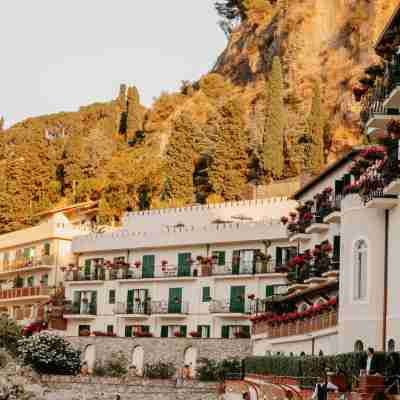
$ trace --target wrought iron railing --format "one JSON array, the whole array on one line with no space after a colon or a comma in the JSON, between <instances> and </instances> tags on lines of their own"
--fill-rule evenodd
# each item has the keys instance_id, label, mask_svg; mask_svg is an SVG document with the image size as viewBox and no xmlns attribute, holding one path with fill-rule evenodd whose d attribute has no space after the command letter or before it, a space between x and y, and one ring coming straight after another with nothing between
<instances>
[{"instance_id":1,"label":"wrought iron railing","mask_svg":"<svg viewBox=\"0 0 400 400\"><path fill-rule=\"evenodd\" d=\"M189 303L182 301L178 299L174 299L169 301L151 301L151 314L189 314Z\"/></svg>"},{"instance_id":2,"label":"wrought iron railing","mask_svg":"<svg viewBox=\"0 0 400 400\"><path fill-rule=\"evenodd\" d=\"M92 301L91 302L87 301L83 301L79 303L76 302L72 304L68 305L65 306L65 314L68 315L93 315L93 316L97 315L97 303Z\"/></svg>"},{"instance_id":3,"label":"wrought iron railing","mask_svg":"<svg viewBox=\"0 0 400 400\"><path fill-rule=\"evenodd\" d=\"M244 298L240 298L236 299L229 299L215 300L211 300L209 304L209 310L211 314L224 314L229 313L244 314L252 314L256 312L257 303L256 299L251 300Z\"/></svg>"},{"instance_id":4,"label":"wrought iron railing","mask_svg":"<svg viewBox=\"0 0 400 400\"><path fill-rule=\"evenodd\" d=\"M144 301L135 299L132 303L123 303L121 302L116 304L114 310L114 314L119 315L123 314L130 315L150 315L151 313L151 303L148 301Z\"/></svg>"}]
</instances>

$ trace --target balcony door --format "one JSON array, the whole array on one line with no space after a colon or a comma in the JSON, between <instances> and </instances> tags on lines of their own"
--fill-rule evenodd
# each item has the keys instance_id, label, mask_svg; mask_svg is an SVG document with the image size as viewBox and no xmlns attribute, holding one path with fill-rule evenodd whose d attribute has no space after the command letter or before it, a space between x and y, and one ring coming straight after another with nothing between
<instances>
[{"instance_id":1,"label":"balcony door","mask_svg":"<svg viewBox=\"0 0 400 400\"><path fill-rule=\"evenodd\" d=\"M170 288L169 291L168 312L174 314L178 314L182 312L182 288Z\"/></svg>"},{"instance_id":2,"label":"balcony door","mask_svg":"<svg viewBox=\"0 0 400 400\"><path fill-rule=\"evenodd\" d=\"M148 290L146 289L129 289L127 293L127 313L130 314L136 314L134 313L140 314L144 312L145 312L146 302L147 297L148 299Z\"/></svg>"},{"instance_id":3,"label":"balcony door","mask_svg":"<svg viewBox=\"0 0 400 400\"><path fill-rule=\"evenodd\" d=\"M255 250L250 249L248 250L234 250L232 256L232 274L253 274L255 271Z\"/></svg>"},{"instance_id":4,"label":"balcony door","mask_svg":"<svg viewBox=\"0 0 400 400\"><path fill-rule=\"evenodd\" d=\"M143 278L154 278L155 264L155 256L153 255L144 255L143 258L143 268L142 272Z\"/></svg>"},{"instance_id":5,"label":"balcony door","mask_svg":"<svg viewBox=\"0 0 400 400\"><path fill-rule=\"evenodd\" d=\"M230 312L235 313L244 313L245 311L245 286L232 286L230 290Z\"/></svg>"},{"instance_id":6,"label":"balcony door","mask_svg":"<svg viewBox=\"0 0 400 400\"><path fill-rule=\"evenodd\" d=\"M178 256L178 276L184 277L189 276L191 275L190 266L191 253L179 253Z\"/></svg>"}]
</instances>

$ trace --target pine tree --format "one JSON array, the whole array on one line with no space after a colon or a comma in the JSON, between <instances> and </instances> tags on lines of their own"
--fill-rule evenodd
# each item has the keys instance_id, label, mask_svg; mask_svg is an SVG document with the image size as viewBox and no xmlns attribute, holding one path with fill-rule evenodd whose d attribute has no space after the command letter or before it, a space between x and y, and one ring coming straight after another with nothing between
<instances>
[{"instance_id":1,"label":"pine tree","mask_svg":"<svg viewBox=\"0 0 400 400\"><path fill-rule=\"evenodd\" d=\"M168 192L172 201L181 200L185 203L189 203L193 200L194 188L193 184L194 162L194 144L195 128L193 120L187 114L181 114L175 122L173 128L166 151L165 158L165 165L166 179L165 181L168 185Z\"/></svg>"},{"instance_id":2,"label":"pine tree","mask_svg":"<svg viewBox=\"0 0 400 400\"><path fill-rule=\"evenodd\" d=\"M142 122L140 106L140 100L139 93L136 87L133 86L128 88L127 95L127 123L126 136L128 142L134 140L138 131L142 130Z\"/></svg>"},{"instance_id":3,"label":"pine tree","mask_svg":"<svg viewBox=\"0 0 400 400\"><path fill-rule=\"evenodd\" d=\"M311 152L310 169L316 173L320 170L324 163L324 134L322 114L321 107L321 101L320 88L318 83L316 82L313 89L313 96L311 109L310 114L308 120L308 127L311 144Z\"/></svg>"},{"instance_id":4,"label":"pine tree","mask_svg":"<svg viewBox=\"0 0 400 400\"><path fill-rule=\"evenodd\" d=\"M274 57L272 65L271 77L267 87L267 111L265 128L264 132L263 149L263 163L264 169L269 177L278 178L282 177L284 170L284 137L286 122L286 112L283 100L283 84L282 69L279 57Z\"/></svg>"},{"instance_id":5,"label":"pine tree","mask_svg":"<svg viewBox=\"0 0 400 400\"><path fill-rule=\"evenodd\" d=\"M215 114L212 123L217 130L214 150L212 156L212 162L209 171L209 178L214 193L222 197L226 200L241 200L247 181L248 155L244 122L242 118L242 112L243 108L238 100L229 100L220 109L219 115Z\"/></svg>"}]
</instances>

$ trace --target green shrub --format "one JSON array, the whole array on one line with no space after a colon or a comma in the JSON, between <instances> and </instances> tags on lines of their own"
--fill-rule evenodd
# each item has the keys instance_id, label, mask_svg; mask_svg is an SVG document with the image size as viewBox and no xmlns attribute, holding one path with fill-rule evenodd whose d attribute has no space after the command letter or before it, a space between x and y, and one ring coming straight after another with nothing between
<instances>
[{"instance_id":1,"label":"green shrub","mask_svg":"<svg viewBox=\"0 0 400 400\"><path fill-rule=\"evenodd\" d=\"M93 373L97 376L120 377L126 375L128 371L127 369L128 361L126 357L121 351L117 353L112 353L110 359L103 361L97 361L95 365Z\"/></svg>"},{"instance_id":2,"label":"green shrub","mask_svg":"<svg viewBox=\"0 0 400 400\"><path fill-rule=\"evenodd\" d=\"M18 341L22 338L21 330L19 326L12 320L5 316L0 316L0 348L4 348L12 354L16 354L17 349L18 345Z\"/></svg>"},{"instance_id":3,"label":"green shrub","mask_svg":"<svg viewBox=\"0 0 400 400\"><path fill-rule=\"evenodd\" d=\"M173 377L176 371L176 369L172 363L165 363L160 361L156 363L152 364L149 363L145 365L144 370L144 376L151 379L169 379Z\"/></svg>"},{"instance_id":4,"label":"green shrub","mask_svg":"<svg viewBox=\"0 0 400 400\"><path fill-rule=\"evenodd\" d=\"M295 377L304 377L303 382L305 384L314 380L311 378L319 378L323 377L325 371L328 370L343 374L350 378L354 376L359 376L360 370L365 368L367 353L346 353L332 356L290 356L272 356L250 357L245 360L245 371L247 374L251 373L269 375ZM384 373L386 362L386 353L376 352L375 355L377 359L378 368L378 372Z\"/></svg>"},{"instance_id":5,"label":"green shrub","mask_svg":"<svg viewBox=\"0 0 400 400\"><path fill-rule=\"evenodd\" d=\"M227 359L220 361L213 360L206 358L202 358L199 360L199 364L196 371L199 381L224 381L226 374L240 374L242 369L242 363L240 359L235 358L231 359Z\"/></svg>"},{"instance_id":6,"label":"green shrub","mask_svg":"<svg viewBox=\"0 0 400 400\"><path fill-rule=\"evenodd\" d=\"M23 363L30 366L40 373L46 374L65 375L75 375L79 373L80 369L80 351L73 348L72 345L63 338L59 336L43 333L41 334L32 336L28 338L21 339L18 343L17 353Z\"/></svg>"}]
</instances>

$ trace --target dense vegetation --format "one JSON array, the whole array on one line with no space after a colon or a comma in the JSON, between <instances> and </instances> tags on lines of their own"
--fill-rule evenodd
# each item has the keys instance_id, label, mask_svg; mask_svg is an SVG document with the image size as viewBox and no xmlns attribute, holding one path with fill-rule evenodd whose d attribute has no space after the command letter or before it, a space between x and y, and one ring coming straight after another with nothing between
<instances>
[{"instance_id":1,"label":"dense vegetation","mask_svg":"<svg viewBox=\"0 0 400 400\"><path fill-rule=\"evenodd\" d=\"M140 105L140 95L135 87L121 86L118 96L110 102L81 107L78 112L62 113L28 119L0 132L0 233L22 228L35 222L35 214L52 207L95 199L99 203L98 223L118 224L125 210L180 206L196 202L213 202L244 199L251 184L267 184L273 181L297 176L305 171L317 173L325 162L331 142L324 104L321 98L321 83L318 75L309 80L309 85L314 87L312 99L300 107L301 100L288 91L287 63L274 43L269 43L264 63L266 66L253 91L247 92L228 74L212 72L204 76L197 82L184 82L179 93L162 93L149 110ZM271 0L219 0L216 5L217 12L226 20L238 20L241 24L261 13L280 12L276 2Z\"/></svg>"}]
</instances>

